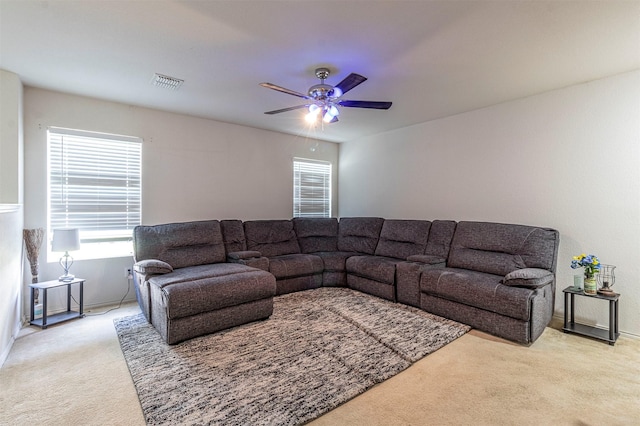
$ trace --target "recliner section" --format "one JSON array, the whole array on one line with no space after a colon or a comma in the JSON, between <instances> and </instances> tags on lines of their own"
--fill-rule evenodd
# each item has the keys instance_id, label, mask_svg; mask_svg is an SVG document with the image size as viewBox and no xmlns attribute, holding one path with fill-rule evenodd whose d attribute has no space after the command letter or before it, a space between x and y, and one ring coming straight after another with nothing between
<instances>
[{"instance_id":1,"label":"recliner section","mask_svg":"<svg viewBox=\"0 0 640 426\"><path fill-rule=\"evenodd\" d=\"M277 294L282 294L309 289L322 287L323 264L322 259L311 254L306 254L301 252L297 237L293 227L293 222L289 220L262 220L244 222L244 227L248 250L260 252L263 256L268 258L268 270L275 276L277 285Z\"/></svg>"}]
</instances>

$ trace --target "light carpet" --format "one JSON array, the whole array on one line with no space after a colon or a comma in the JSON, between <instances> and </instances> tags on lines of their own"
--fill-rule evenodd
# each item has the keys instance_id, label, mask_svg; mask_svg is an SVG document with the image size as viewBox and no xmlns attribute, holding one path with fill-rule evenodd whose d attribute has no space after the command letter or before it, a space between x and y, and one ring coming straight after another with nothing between
<instances>
[{"instance_id":1,"label":"light carpet","mask_svg":"<svg viewBox=\"0 0 640 426\"><path fill-rule=\"evenodd\" d=\"M291 425L305 423L325 413L407 368L414 362L466 333L469 327L425 312L347 289L335 288L323 288L275 297L274 313L270 319L241 326L226 331L197 338L172 346L166 344L141 314L114 320L116 330L148 424L223 424L227 425L266 424Z\"/></svg>"}]
</instances>

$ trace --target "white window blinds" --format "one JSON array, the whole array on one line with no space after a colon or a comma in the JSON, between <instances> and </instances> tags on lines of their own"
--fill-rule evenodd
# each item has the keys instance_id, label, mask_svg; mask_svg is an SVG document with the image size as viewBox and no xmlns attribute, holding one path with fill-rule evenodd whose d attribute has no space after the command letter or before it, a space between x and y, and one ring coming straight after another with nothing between
<instances>
[{"instance_id":1,"label":"white window blinds","mask_svg":"<svg viewBox=\"0 0 640 426\"><path fill-rule=\"evenodd\" d=\"M133 137L105 134L57 128L48 128L49 154L49 213L50 229L63 228L79 228L81 244L120 241L132 239L132 228L141 223L141 139Z\"/></svg>"},{"instance_id":2,"label":"white window blinds","mask_svg":"<svg viewBox=\"0 0 640 426\"><path fill-rule=\"evenodd\" d=\"M332 165L328 162L295 158L293 164L294 171L293 176L294 188L293 201L293 217L331 217L331 183Z\"/></svg>"}]
</instances>

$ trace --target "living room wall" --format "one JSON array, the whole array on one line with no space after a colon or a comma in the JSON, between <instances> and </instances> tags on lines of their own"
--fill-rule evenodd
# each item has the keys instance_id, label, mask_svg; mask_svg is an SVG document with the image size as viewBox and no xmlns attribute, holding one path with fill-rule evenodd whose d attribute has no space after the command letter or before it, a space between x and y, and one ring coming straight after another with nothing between
<instances>
[{"instance_id":1,"label":"living room wall","mask_svg":"<svg viewBox=\"0 0 640 426\"><path fill-rule=\"evenodd\" d=\"M23 134L22 130L23 108L23 87L18 75L0 69L0 148L0 367L3 364L19 331L21 324L21 279L23 252L22 238L23 220Z\"/></svg>"},{"instance_id":2,"label":"living room wall","mask_svg":"<svg viewBox=\"0 0 640 426\"><path fill-rule=\"evenodd\" d=\"M573 275L582 271L569 268L572 256L582 253L598 255L601 262L617 266L614 289L620 293L620 331L640 336L640 322L636 319L640 308L639 263L640 240L640 71L635 71L393 131L342 144L340 150L340 177L339 190L340 216L374 215L387 218L472 220L527 224L556 228L561 234L557 273L556 316L563 316L563 288L573 284ZM607 302L579 297L576 302L576 321L607 327L608 321Z\"/></svg>"},{"instance_id":3,"label":"living room wall","mask_svg":"<svg viewBox=\"0 0 640 426\"><path fill-rule=\"evenodd\" d=\"M46 227L47 195L47 126L53 126L136 136L143 139L143 192L142 219L144 224L153 224L195 220L236 218L245 220L290 218L292 214L292 158L298 157L331 161L334 165L334 194L337 194L338 148L337 144L298 137L210 120L44 90L31 87L25 87L25 227ZM118 302L126 292L128 284L123 272L132 265L132 256L119 258L76 261L72 268L74 274L87 279L85 286L85 303L88 307ZM57 263L47 263L46 251L43 247L40 260L42 281L57 278L62 271ZM53 306L62 307L64 300L62 291L53 297ZM333 197L334 214L337 214L337 197ZM132 289L126 300L134 300ZM27 271L25 281L30 277Z\"/></svg>"}]
</instances>

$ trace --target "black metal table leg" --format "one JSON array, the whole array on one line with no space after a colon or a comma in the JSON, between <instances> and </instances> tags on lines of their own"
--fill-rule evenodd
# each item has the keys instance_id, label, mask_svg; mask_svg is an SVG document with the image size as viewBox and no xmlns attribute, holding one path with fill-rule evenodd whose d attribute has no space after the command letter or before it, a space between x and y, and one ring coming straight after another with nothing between
<instances>
[{"instance_id":1,"label":"black metal table leg","mask_svg":"<svg viewBox=\"0 0 640 426\"><path fill-rule=\"evenodd\" d=\"M45 329L47 328L47 297L48 289L44 287L43 292L43 299L42 324L42 328Z\"/></svg>"},{"instance_id":2,"label":"black metal table leg","mask_svg":"<svg viewBox=\"0 0 640 426\"><path fill-rule=\"evenodd\" d=\"M576 296L572 293L570 294L571 306L571 313L570 317L571 325L574 325L575 323L575 313L574 315L575 310L574 306L575 300L574 296Z\"/></svg>"},{"instance_id":3,"label":"black metal table leg","mask_svg":"<svg viewBox=\"0 0 640 426\"><path fill-rule=\"evenodd\" d=\"M32 288L30 288L30 296L31 294L30 301L30 322L33 322L35 318L35 290L32 286Z\"/></svg>"},{"instance_id":4,"label":"black metal table leg","mask_svg":"<svg viewBox=\"0 0 640 426\"><path fill-rule=\"evenodd\" d=\"M82 317L84 316L83 311L83 287L84 281L81 281L79 284L79 316Z\"/></svg>"},{"instance_id":5,"label":"black metal table leg","mask_svg":"<svg viewBox=\"0 0 640 426\"><path fill-rule=\"evenodd\" d=\"M564 328L565 330L568 326L568 305L569 293L565 293L564 296Z\"/></svg>"},{"instance_id":6,"label":"black metal table leg","mask_svg":"<svg viewBox=\"0 0 640 426\"><path fill-rule=\"evenodd\" d=\"M615 320L615 306L616 302L612 299L609 303L609 336L610 344L613 345L615 341L615 333L614 331L616 327Z\"/></svg>"}]
</instances>

